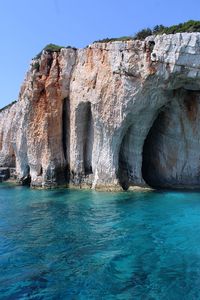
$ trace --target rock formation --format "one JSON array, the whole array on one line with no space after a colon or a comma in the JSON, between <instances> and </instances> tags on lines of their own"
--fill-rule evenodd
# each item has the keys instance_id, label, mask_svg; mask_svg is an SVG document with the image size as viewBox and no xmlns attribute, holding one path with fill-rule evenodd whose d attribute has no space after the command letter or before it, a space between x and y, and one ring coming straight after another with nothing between
<instances>
[{"instance_id":1,"label":"rock formation","mask_svg":"<svg viewBox=\"0 0 200 300\"><path fill-rule=\"evenodd\" d=\"M72 186L111 190L126 189L133 186L174 187L200 187L200 41L200 33L179 33L172 35L151 36L142 41L95 43L84 49L63 49L59 52L43 52L40 58L33 60L21 89L18 102L0 113L0 167L16 167L18 180L22 182L30 182L33 187L50 187L62 184Z\"/></svg>"}]
</instances>

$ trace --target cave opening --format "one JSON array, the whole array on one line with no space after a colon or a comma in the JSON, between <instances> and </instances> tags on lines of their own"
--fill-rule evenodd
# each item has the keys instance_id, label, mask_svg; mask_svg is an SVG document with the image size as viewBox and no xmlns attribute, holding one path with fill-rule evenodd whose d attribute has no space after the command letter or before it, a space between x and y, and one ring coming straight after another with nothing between
<instances>
[{"instance_id":1,"label":"cave opening","mask_svg":"<svg viewBox=\"0 0 200 300\"><path fill-rule=\"evenodd\" d=\"M9 149L9 153L6 164L9 168L16 168L16 157L14 149L12 144L10 144Z\"/></svg>"},{"instance_id":2,"label":"cave opening","mask_svg":"<svg viewBox=\"0 0 200 300\"><path fill-rule=\"evenodd\" d=\"M30 171L30 167L28 164L26 167L25 174L27 174L23 177L22 181L22 185L26 186L30 186L31 184L31 178Z\"/></svg>"},{"instance_id":3,"label":"cave opening","mask_svg":"<svg viewBox=\"0 0 200 300\"><path fill-rule=\"evenodd\" d=\"M83 159L84 171L85 175L93 174L92 173L92 153L93 147L94 131L93 120L91 108L91 104L90 102L86 102L85 105L85 109L83 123Z\"/></svg>"},{"instance_id":4,"label":"cave opening","mask_svg":"<svg viewBox=\"0 0 200 300\"><path fill-rule=\"evenodd\" d=\"M43 167L41 165L40 170L38 174L38 176L42 176L43 174Z\"/></svg>"},{"instance_id":5,"label":"cave opening","mask_svg":"<svg viewBox=\"0 0 200 300\"><path fill-rule=\"evenodd\" d=\"M62 119L62 141L63 153L66 163L66 164L64 168L64 174L61 172L64 176L65 177L59 180L64 181L62 180L66 181L68 184L70 177L70 101L69 97L63 99ZM59 173L58 171L57 174Z\"/></svg>"},{"instance_id":6,"label":"cave opening","mask_svg":"<svg viewBox=\"0 0 200 300\"><path fill-rule=\"evenodd\" d=\"M76 137L76 140L74 144L76 156L76 165L75 169L70 169L72 178L79 177L79 178L87 176L93 173L92 164L93 147L94 141L94 123L92 111L92 104L88 101L80 102L76 108L75 113L75 120L74 133Z\"/></svg>"},{"instance_id":7,"label":"cave opening","mask_svg":"<svg viewBox=\"0 0 200 300\"><path fill-rule=\"evenodd\" d=\"M1 132L0 135L0 152L2 150L3 146L3 132Z\"/></svg>"},{"instance_id":8,"label":"cave opening","mask_svg":"<svg viewBox=\"0 0 200 300\"><path fill-rule=\"evenodd\" d=\"M150 129L144 142L142 156L142 176L145 182L151 187L156 188L161 185L162 185L161 180L158 169L155 165L160 165L159 157L158 153L159 149L159 142L157 138L158 132L162 133L163 120L164 116L164 111L160 112Z\"/></svg>"},{"instance_id":9,"label":"cave opening","mask_svg":"<svg viewBox=\"0 0 200 300\"><path fill-rule=\"evenodd\" d=\"M66 161L69 162L69 149L70 131L70 103L69 98L64 98L63 102L62 117L62 139L63 153Z\"/></svg>"},{"instance_id":10,"label":"cave opening","mask_svg":"<svg viewBox=\"0 0 200 300\"><path fill-rule=\"evenodd\" d=\"M9 167L13 168L16 168L16 157L14 153L13 152L11 159L11 166Z\"/></svg>"},{"instance_id":11,"label":"cave opening","mask_svg":"<svg viewBox=\"0 0 200 300\"><path fill-rule=\"evenodd\" d=\"M119 182L121 186L124 190L128 190L130 184L130 180L132 173L132 168L131 163L132 159L132 152L131 154L132 148L132 140L133 138L132 133L132 129L133 125L132 124L127 130L122 140L119 153L119 159L118 174Z\"/></svg>"},{"instance_id":12,"label":"cave opening","mask_svg":"<svg viewBox=\"0 0 200 300\"><path fill-rule=\"evenodd\" d=\"M12 149L10 159L10 167L12 168L16 168L16 157L13 147Z\"/></svg>"},{"instance_id":13,"label":"cave opening","mask_svg":"<svg viewBox=\"0 0 200 300\"><path fill-rule=\"evenodd\" d=\"M198 117L200 112L200 91L188 90L182 88L174 91L174 97L159 113L148 133L143 145L142 174L144 181L150 186L154 188L200 188L200 118Z\"/></svg>"}]
</instances>

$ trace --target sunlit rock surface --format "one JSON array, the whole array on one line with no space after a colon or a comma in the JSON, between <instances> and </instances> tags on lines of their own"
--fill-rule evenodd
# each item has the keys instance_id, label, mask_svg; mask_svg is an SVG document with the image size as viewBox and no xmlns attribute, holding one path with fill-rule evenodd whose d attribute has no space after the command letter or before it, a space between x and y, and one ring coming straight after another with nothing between
<instances>
[{"instance_id":1,"label":"sunlit rock surface","mask_svg":"<svg viewBox=\"0 0 200 300\"><path fill-rule=\"evenodd\" d=\"M50 187L62 184L72 186L111 190L125 189L134 186L173 187L198 187L200 183L199 177L200 165L200 33L183 33L173 35L151 36L144 41L134 41L102 43L95 43L84 49L63 49L59 52L50 53L44 52L39 60L33 60L21 89L18 102L11 107L0 112L0 167L16 167L17 177L22 183L26 180L36 187Z\"/></svg>"}]
</instances>

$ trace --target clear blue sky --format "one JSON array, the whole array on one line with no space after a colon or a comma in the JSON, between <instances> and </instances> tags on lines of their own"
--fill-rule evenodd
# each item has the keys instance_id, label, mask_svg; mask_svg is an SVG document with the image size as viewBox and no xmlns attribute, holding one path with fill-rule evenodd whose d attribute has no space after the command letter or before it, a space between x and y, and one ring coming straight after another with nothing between
<instances>
[{"instance_id":1,"label":"clear blue sky","mask_svg":"<svg viewBox=\"0 0 200 300\"><path fill-rule=\"evenodd\" d=\"M91 43L95 40L107 37L116 37L124 35L132 35L142 28L148 27L152 27L158 24L162 24L168 26L192 19L199 20L200 10L200 0L194 0L130 0L54 0L1 0L0 5L0 37L1 41L0 52L0 108L14 100L18 97L19 88L23 80L29 64L32 58L48 43L53 43L65 46L70 45L78 47L83 47Z\"/></svg>"}]
</instances>

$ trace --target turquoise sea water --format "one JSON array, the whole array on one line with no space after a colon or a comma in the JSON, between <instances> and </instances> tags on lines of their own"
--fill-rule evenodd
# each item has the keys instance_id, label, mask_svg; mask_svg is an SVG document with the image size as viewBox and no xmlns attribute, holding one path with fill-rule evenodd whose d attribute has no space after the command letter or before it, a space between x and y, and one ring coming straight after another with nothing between
<instances>
[{"instance_id":1,"label":"turquoise sea water","mask_svg":"<svg viewBox=\"0 0 200 300\"><path fill-rule=\"evenodd\" d=\"M200 299L200 193L174 192L100 193L89 191L78 191L61 189L52 191L40 191L0 184L0 299L122 299Z\"/></svg>"}]
</instances>

